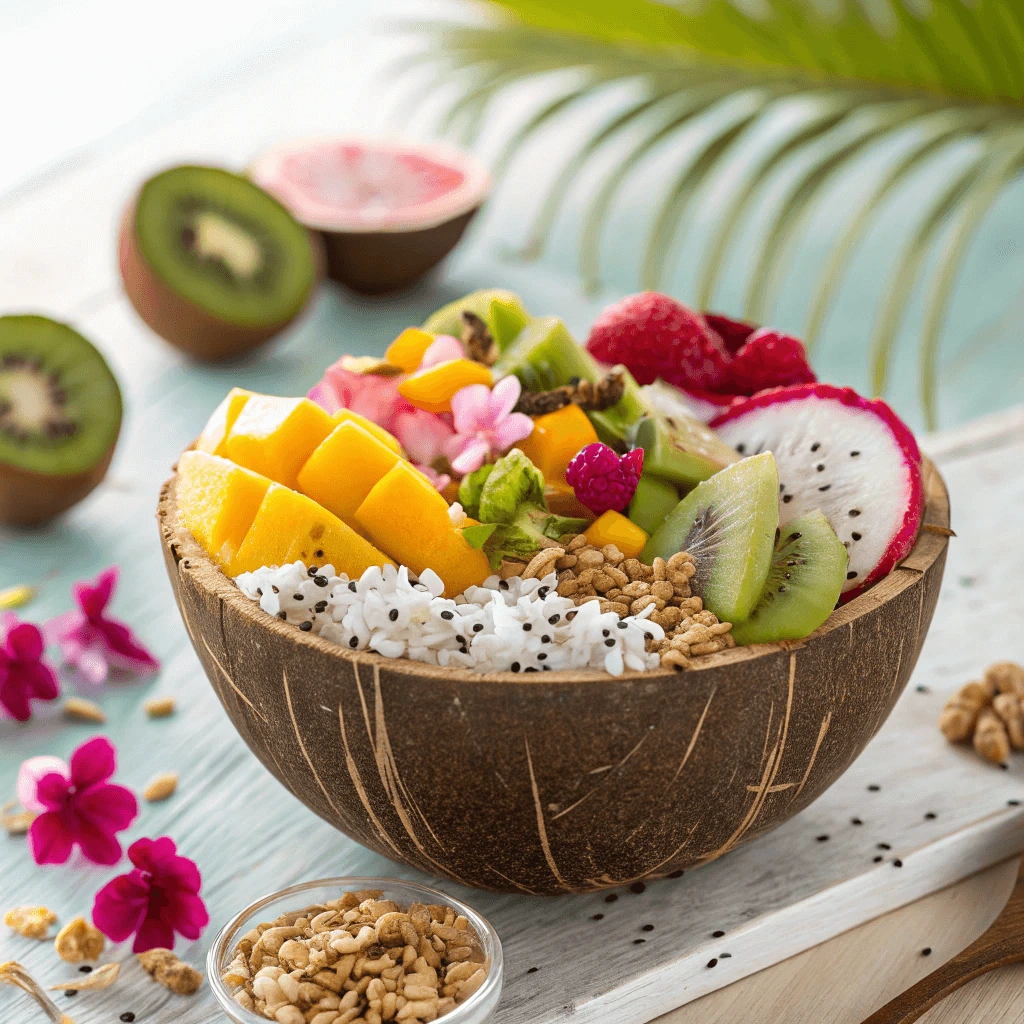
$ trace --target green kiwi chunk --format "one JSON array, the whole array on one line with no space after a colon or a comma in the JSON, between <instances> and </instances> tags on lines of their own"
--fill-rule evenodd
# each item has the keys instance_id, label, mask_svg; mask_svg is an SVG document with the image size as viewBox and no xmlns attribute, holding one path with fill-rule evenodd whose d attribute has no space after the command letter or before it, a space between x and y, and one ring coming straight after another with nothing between
<instances>
[{"instance_id":1,"label":"green kiwi chunk","mask_svg":"<svg viewBox=\"0 0 1024 1024\"><path fill-rule=\"evenodd\" d=\"M173 292L221 322L246 328L264 328L287 323L305 306L319 274L308 233L278 201L244 177L218 168L182 165L156 175L141 186L134 217L139 248L153 273Z\"/></svg>"},{"instance_id":2,"label":"green kiwi chunk","mask_svg":"<svg viewBox=\"0 0 1024 1024\"><path fill-rule=\"evenodd\" d=\"M687 487L706 479L738 459L736 451L724 442L705 424L681 412L669 415L654 411L640 422L636 430L635 446L644 448L644 472Z\"/></svg>"},{"instance_id":3,"label":"green kiwi chunk","mask_svg":"<svg viewBox=\"0 0 1024 1024\"><path fill-rule=\"evenodd\" d=\"M777 468L772 453L765 452L732 464L696 486L673 510L649 540L640 558L650 565L656 556L667 559L679 551L688 551L694 557L696 572L691 581L692 590L721 621L735 622L748 618L761 595L771 562L779 521Z\"/></svg>"},{"instance_id":4,"label":"green kiwi chunk","mask_svg":"<svg viewBox=\"0 0 1024 1024\"><path fill-rule=\"evenodd\" d=\"M680 501L678 491L672 483L644 472L639 480L628 510L628 518L648 534L654 533Z\"/></svg>"},{"instance_id":5,"label":"green kiwi chunk","mask_svg":"<svg viewBox=\"0 0 1024 1024\"><path fill-rule=\"evenodd\" d=\"M530 321L530 316L518 295L506 289L480 289L448 304L433 313L423 325L423 329L433 334L445 334L460 338L463 330L462 313L469 312L482 317L501 352L510 346Z\"/></svg>"},{"instance_id":6,"label":"green kiwi chunk","mask_svg":"<svg viewBox=\"0 0 1024 1024\"><path fill-rule=\"evenodd\" d=\"M754 609L746 620L734 623L732 634L739 644L766 643L789 639L800 639L811 633L826 620L836 605L846 578L848 555L823 513L816 510L788 523L777 540L767 579Z\"/></svg>"},{"instance_id":7,"label":"green kiwi chunk","mask_svg":"<svg viewBox=\"0 0 1024 1024\"><path fill-rule=\"evenodd\" d=\"M103 460L116 442L121 422L122 404L118 384L103 357L91 343L69 326L38 315L11 315L0 317L0 462L26 471L55 476L69 476L89 471Z\"/></svg>"}]
</instances>

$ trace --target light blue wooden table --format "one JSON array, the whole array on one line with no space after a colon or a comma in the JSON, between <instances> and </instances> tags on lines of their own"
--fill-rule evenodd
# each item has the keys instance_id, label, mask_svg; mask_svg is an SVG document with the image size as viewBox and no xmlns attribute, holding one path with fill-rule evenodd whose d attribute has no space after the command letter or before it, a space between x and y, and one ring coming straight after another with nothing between
<instances>
[{"instance_id":1,"label":"light blue wooden table","mask_svg":"<svg viewBox=\"0 0 1024 1024\"><path fill-rule=\"evenodd\" d=\"M192 365L144 329L120 293L114 261L114 232L122 204L145 175L167 163L199 159L238 166L276 138L380 128L392 114L370 77L400 46L392 34L370 34L370 19L427 8L391 0L336 6L323 1L203 4L190 0L170 11L105 0L83 7L55 0L0 10L0 88L26 98L22 110L5 109L13 142L0 161L0 312L39 311L71 320L109 356L124 389L127 418L107 484L63 520L37 533L0 533L0 586L41 581L41 596L24 613L38 621L67 609L69 585L117 561L125 571L115 605L163 661L162 673L144 682L113 682L96 695L110 721L104 728L121 749L120 779L138 789L159 770L181 771L180 791L170 802L146 807L131 836L169 834L202 866L212 918L219 923L267 886L313 875L404 871L339 839L326 825L289 801L231 731L190 650L165 578L153 515L157 493L172 464L230 385L283 394L302 394L342 352L379 354L396 332L465 290L493 283L518 289L535 312L561 314L581 336L605 299L634 287L626 256L638 238L628 208L612 219L609 293L591 300L579 294L572 272L571 211L544 264L526 267L502 259L509 242L516 241L545 160L526 156L513 182L499 190L493 210L440 277L387 304L361 302L325 286L306 320L257 359L234 367ZM1017 242L1023 197L1009 194L972 254L951 315L949 346L953 369L943 385L943 422L951 427L1023 398L1015 317L997 318L1013 302L1022 264ZM818 357L823 378L864 385L862 316L878 259L910 211L903 205L873 237L850 279ZM31 864L21 841L0 838L0 903L53 903L63 919L88 910L91 894L113 872L80 864L45 871ZM66 722L55 709L43 709L28 726L0 722L0 802L8 797L21 759L39 752L66 755L95 728ZM123 1003L143 1021L171 1021L180 1010L161 988L133 983ZM912 422L919 422L911 354L916 311L912 310L891 398ZM180 705L176 717L154 723L141 710L145 698L172 692ZM43 965L49 978L61 973L39 950L2 937L0 952ZM798 330L804 297L798 284L788 291L777 317L778 325ZM812 231L793 277L813 266L819 251ZM299 827L303 843L282 845L282 829ZM683 259L678 284L683 295L693 261ZM8 1017L9 993L0 990L0 1019ZM214 1020L208 1004L188 1020Z\"/></svg>"}]
</instances>

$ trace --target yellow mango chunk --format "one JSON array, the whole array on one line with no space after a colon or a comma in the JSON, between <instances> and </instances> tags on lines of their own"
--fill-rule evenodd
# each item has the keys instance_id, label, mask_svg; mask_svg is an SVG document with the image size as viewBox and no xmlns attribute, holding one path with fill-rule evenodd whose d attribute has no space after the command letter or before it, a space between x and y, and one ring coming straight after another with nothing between
<instances>
[{"instance_id":1,"label":"yellow mango chunk","mask_svg":"<svg viewBox=\"0 0 1024 1024\"><path fill-rule=\"evenodd\" d=\"M438 413L451 411L450 399L461 389L472 384L483 384L489 387L493 384L493 376L490 369L482 364L468 359L462 358L443 362L413 374L398 385L398 392L414 405L427 411Z\"/></svg>"},{"instance_id":2,"label":"yellow mango chunk","mask_svg":"<svg viewBox=\"0 0 1024 1024\"><path fill-rule=\"evenodd\" d=\"M224 442L242 409L253 393L237 387L232 389L217 407L207 423L196 444L196 449L211 454L223 456L225 452Z\"/></svg>"},{"instance_id":3,"label":"yellow mango chunk","mask_svg":"<svg viewBox=\"0 0 1024 1024\"><path fill-rule=\"evenodd\" d=\"M572 402L559 410L534 418L534 431L517 445L541 471L547 481L564 481L566 469L574 456L585 446L598 441L596 432L585 412Z\"/></svg>"},{"instance_id":4,"label":"yellow mango chunk","mask_svg":"<svg viewBox=\"0 0 1024 1024\"><path fill-rule=\"evenodd\" d=\"M291 488L295 487L297 474L317 446L331 433L335 425L330 416L318 405L306 398L285 398L253 394L245 404L227 435L224 445L226 456L235 462Z\"/></svg>"},{"instance_id":5,"label":"yellow mango chunk","mask_svg":"<svg viewBox=\"0 0 1024 1024\"><path fill-rule=\"evenodd\" d=\"M332 415L332 421L335 426L349 422L356 423L398 454L402 453L401 445L395 436L379 425L366 417L346 408L341 408Z\"/></svg>"},{"instance_id":6,"label":"yellow mango chunk","mask_svg":"<svg viewBox=\"0 0 1024 1024\"><path fill-rule=\"evenodd\" d=\"M426 478L407 463L399 462L376 484L355 513L355 520L366 532L369 538L397 561L418 574L429 568L433 569L445 584L445 596L454 597L473 585L478 585L492 573L484 552L472 548L450 522L447 503Z\"/></svg>"},{"instance_id":7,"label":"yellow mango chunk","mask_svg":"<svg viewBox=\"0 0 1024 1024\"><path fill-rule=\"evenodd\" d=\"M308 564L333 565L336 571L357 579L370 565L382 566L391 562L387 556L335 516L308 497L281 485L273 484L269 488L231 566L231 575L254 570L265 565L283 565L299 559Z\"/></svg>"},{"instance_id":8,"label":"yellow mango chunk","mask_svg":"<svg viewBox=\"0 0 1024 1024\"><path fill-rule=\"evenodd\" d=\"M188 451L181 456L177 467L176 497L180 518L199 543L222 568L229 567L253 521L271 483L267 478L237 465L223 458L200 451Z\"/></svg>"},{"instance_id":9,"label":"yellow mango chunk","mask_svg":"<svg viewBox=\"0 0 1024 1024\"><path fill-rule=\"evenodd\" d=\"M385 359L406 373L413 373L418 369L426 351L435 340L434 334L415 327L409 327L400 333L386 350Z\"/></svg>"},{"instance_id":10,"label":"yellow mango chunk","mask_svg":"<svg viewBox=\"0 0 1024 1024\"><path fill-rule=\"evenodd\" d=\"M394 450L383 443L357 423L352 421L341 424L319 445L299 472L297 480L299 490L342 519L350 519L373 487L401 458Z\"/></svg>"},{"instance_id":11,"label":"yellow mango chunk","mask_svg":"<svg viewBox=\"0 0 1024 1024\"><path fill-rule=\"evenodd\" d=\"M615 545L626 558L638 558L647 542L647 532L618 512L609 510L597 518L584 533L588 543L599 548L609 544Z\"/></svg>"}]
</instances>

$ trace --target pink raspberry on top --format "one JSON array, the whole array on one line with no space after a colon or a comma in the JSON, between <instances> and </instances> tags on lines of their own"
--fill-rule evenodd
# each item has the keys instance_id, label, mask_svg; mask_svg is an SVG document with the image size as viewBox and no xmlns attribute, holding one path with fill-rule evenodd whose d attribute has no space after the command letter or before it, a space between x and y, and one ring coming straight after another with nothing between
<instances>
[{"instance_id":1,"label":"pink raspberry on top","mask_svg":"<svg viewBox=\"0 0 1024 1024\"><path fill-rule=\"evenodd\" d=\"M599 442L595 442L584 447L573 458L566 471L567 482L573 487L577 499L597 515L610 510L621 511L627 507L635 492L641 474L644 455L643 449L635 449L620 457L611 447Z\"/></svg>"}]
</instances>

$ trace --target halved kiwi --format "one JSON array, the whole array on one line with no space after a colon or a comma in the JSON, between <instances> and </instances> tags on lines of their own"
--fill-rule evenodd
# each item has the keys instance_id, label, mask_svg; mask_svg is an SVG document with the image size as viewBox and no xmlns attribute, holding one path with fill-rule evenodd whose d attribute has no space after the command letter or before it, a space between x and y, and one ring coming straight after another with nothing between
<instances>
[{"instance_id":1,"label":"halved kiwi","mask_svg":"<svg viewBox=\"0 0 1024 1024\"><path fill-rule=\"evenodd\" d=\"M778 539L766 582L756 605L747 620L734 624L732 634L739 644L767 643L787 639L800 639L808 635L824 622L835 607L846 579L848 555L823 513L816 510L789 522Z\"/></svg>"},{"instance_id":2,"label":"halved kiwi","mask_svg":"<svg viewBox=\"0 0 1024 1024\"><path fill-rule=\"evenodd\" d=\"M9 525L36 525L49 520L84 498L102 479L111 460L121 425L122 405L118 383L104 359L91 343L68 325L35 315L0 316L0 522Z\"/></svg>"},{"instance_id":3,"label":"halved kiwi","mask_svg":"<svg viewBox=\"0 0 1024 1024\"><path fill-rule=\"evenodd\" d=\"M677 506L650 538L640 558L649 565L658 556L667 559L678 551L687 551L694 557L697 572L690 582L694 592L703 598L705 606L723 621L735 622L747 618L755 607L768 574L779 520L778 505L778 474L773 455L767 451L732 464L696 486Z\"/></svg>"},{"instance_id":4,"label":"halved kiwi","mask_svg":"<svg viewBox=\"0 0 1024 1024\"><path fill-rule=\"evenodd\" d=\"M181 166L164 171L146 181L124 214L119 245L119 262L126 294L141 317L157 334L194 357L208 362L238 357L275 336L305 308L317 285L323 260L319 241L279 203L247 178L215 167Z\"/></svg>"}]
</instances>

